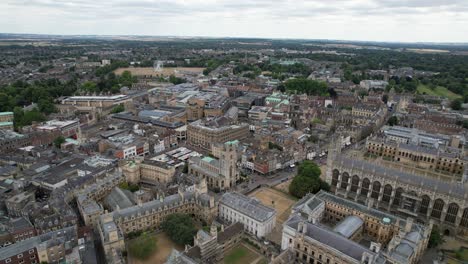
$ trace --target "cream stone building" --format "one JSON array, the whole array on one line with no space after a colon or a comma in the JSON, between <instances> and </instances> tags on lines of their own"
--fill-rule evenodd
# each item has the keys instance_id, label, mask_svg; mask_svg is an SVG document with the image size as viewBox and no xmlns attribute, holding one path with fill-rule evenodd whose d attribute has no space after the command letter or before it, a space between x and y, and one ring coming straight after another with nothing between
<instances>
[{"instance_id":1,"label":"cream stone building","mask_svg":"<svg viewBox=\"0 0 468 264\"><path fill-rule=\"evenodd\" d=\"M240 140L248 137L249 133L249 128L248 124L242 124L220 125L204 123L200 120L190 123L187 127L187 143L193 146L201 148L205 150L210 150L213 143L221 143L236 140Z\"/></svg>"},{"instance_id":2,"label":"cream stone building","mask_svg":"<svg viewBox=\"0 0 468 264\"><path fill-rule=\"evenodd\" d=\"M414 223L412 218L403 219L376 209L334 195L320 190L316 195L310 194L301 199L293 208L290 218L283 225L281 250L286 250L271 263L326 263L339 264L364 263L368 264L401 263L418 263L422 254L426 248L433 224L425 225Z\"/></svg>"}]
</instances>

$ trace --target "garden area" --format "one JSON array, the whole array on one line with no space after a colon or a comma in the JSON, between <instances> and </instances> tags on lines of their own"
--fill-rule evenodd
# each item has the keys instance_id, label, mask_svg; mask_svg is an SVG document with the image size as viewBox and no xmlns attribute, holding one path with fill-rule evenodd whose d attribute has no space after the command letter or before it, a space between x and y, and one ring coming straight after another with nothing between
<instances>
[{"instance_id":1,"label":"garden area","mask_svg":"<svg viewBox=\"0 0 468 264\"><path fill-rule=\"evenodd\" d=\"M255 251L247 246L242 244L240 244L228 252L226 254L224 258L224 263L227 264L251 264L258 263L256 264L266 263L266 262L265 258Z\"/></svg>"},{"instance_id":2,"label":"garden area","mask_svg":"<svg viewBox=\"0 0 468 264\"><path fill-rule=\"evenodd\" d=\"M135 243L135 247L142 243L138 243L138 238L129 241L128 244L129 244L128 248L129 258L128 257L129 264L144 264L163 263L166 261L172 250L174 248L180 251L184 250L183 246L178 245L171 240L166 233L162 232L157 234L152 233L151 235L154 239L156 243L154 248L150 255L143 259L135 257L130 250L130 249ZM136 252L141 251L140 249Z\"/></svg>"},{"instance_id":3,"label":"garden area","mask_svg":"<svg viewBox=\"0 0 468 264\"><path fill-rule=\"evenodd\" d=\"M447 264L453 264L468 263L468 248L461 247L457 250L453 251L446 251L446 256L448 257L447 262Z\"/></svg>"},{"instance_id":4,"label":"garden area","mask_svg":"<svg viewBox=\"0 0 468 264\"><path fill-rule=\"evenodd\" d=\"M131 240L128 246L128 252L133 258L140 259L147 259L156 249L156 242L157 242L155 234L143 233L141 235Z\"/></svg>"}]
</instances>

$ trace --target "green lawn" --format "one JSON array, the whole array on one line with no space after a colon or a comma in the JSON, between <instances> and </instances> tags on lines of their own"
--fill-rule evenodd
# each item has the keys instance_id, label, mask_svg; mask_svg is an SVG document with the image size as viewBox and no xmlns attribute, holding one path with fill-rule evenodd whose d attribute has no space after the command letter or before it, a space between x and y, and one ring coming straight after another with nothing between
<instances>
[{"instance_id":1,"label":"green lawn","mask_svg":"<svg viewBox=\"0 0 468 264\"><path fill-rule=\"evenodd\" d=\"M419 84L417 90L418 93L421 94L425 94L435 96L440 96L445 97L451 100L459 98L461 98L461 96L452 92L446 88L441 86L438 86L434 89L430 89L427 85Z\"/></svg>"},{"instance_id":2,"label":"green lawn","mask_svg":"<svg viewBox=\"0 0 468 264\"><path fill-rule=\"evenodd\" d=\"M249 249L243 245L239 245L227 253L224 259L224 263L227 264L246 264L250 263L256 259L261 256L259 254Z\"/></svg>"}]
</instances>

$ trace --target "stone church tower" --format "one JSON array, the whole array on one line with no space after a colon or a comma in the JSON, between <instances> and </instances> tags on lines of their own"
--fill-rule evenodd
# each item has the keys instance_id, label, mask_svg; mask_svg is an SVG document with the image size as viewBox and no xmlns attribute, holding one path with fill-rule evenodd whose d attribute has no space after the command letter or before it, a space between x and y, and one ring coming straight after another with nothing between
<instances>
[{"instance_id":1,"label":"stone church tower","mask_svg":"<svg viewBox=\"0 0 468 264\"><path fill-rule=\"evenodd\" d=\"M337 156L340 155L342 146L342 137L340 134L336 134L338 135L333 136L328 149L327 163L326 176L326 180L327 184L332 182L333 170L333 164L334 160L336 160Z\"/></svg>"},{"instance_id":2,"label":"stone church tower","mask_svg":"<svg viewBox=\"0 0 468 264\"><path fill-rule=\"evenodd\" d=\"M238 154L238 141L230 141L223 144L223 147L220 153L220 159L219 157L220 165L220 172L224 177L226 183L229 183L229 187L233 187L239 178L239 172L237 168Z\"/></svg>"}]
</instances>

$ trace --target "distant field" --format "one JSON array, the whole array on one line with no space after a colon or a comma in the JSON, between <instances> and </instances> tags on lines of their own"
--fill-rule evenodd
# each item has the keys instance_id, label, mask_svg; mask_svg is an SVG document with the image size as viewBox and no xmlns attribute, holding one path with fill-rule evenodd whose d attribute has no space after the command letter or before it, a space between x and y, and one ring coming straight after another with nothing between
<instances>
[{"instance_id":1,"label":"distant field","mask_svg":"<svg viewBox=\"0 0 468 264\"><path fill-rule=\"evenodd\" d=\"M407 51L409 51L419 53L446 53L450 52L449 50L433 49L407 49Z\"/></svg>"},{"instance_id":2,"label":"distant field","mask_svg":"<svg viewBox=\"0 0 468 264\"><path fill-rule=\"evenodd\" d=\"M163 67L163 68L160 72L156 72L153 67L138 67L136 68L130 67L126 68L120 68L114 71L115 75L120 75L125 71L129 71L135 76L168 76L172 75L179 76L184 73L197 74L201 74L205 68L201 68L191 67L190 68L186 67Z\"/></svg>"},{"instance_id":3,"label":"distant field","mask_svg":"<svg viewBox=\"0 0 468 264\"><path fill-rule=\"evenodd\" d=\"M420 94L425 94L435 96L440 96L445 97L451 100L459 98L461 98L461 96L450 91L446 88L441 86L438 86L434 89L433 90L428 87L428 86L421 84L420 84L417 89L417 92Z\"/></svg>"}]
</instances>

